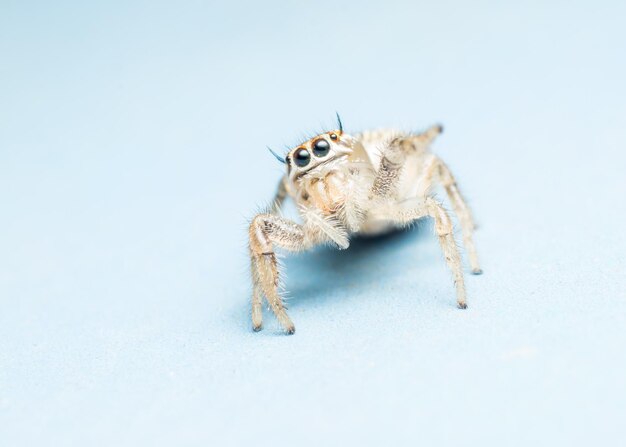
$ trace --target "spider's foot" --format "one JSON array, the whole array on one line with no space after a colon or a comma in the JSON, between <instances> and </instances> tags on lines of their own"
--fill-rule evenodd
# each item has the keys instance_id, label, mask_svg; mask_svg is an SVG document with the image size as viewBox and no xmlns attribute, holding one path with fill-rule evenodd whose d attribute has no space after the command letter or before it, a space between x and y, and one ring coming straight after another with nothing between
<instances>
[{"instance_id":1,"label":"spider's foot","mask_svg":"<svg viewBox=\"0 0 626 447\"><path fill-rule=\"evenodd\" d=\"M481 275L483 274L483 270L480 268L473 268L472 270L472 274L477 275Z\"/></svg>"},{"instance_id":2,"label":"spider's foot","mask_svg":"<svg viewBox=\"0 0 626 447\"><path fill-rule=\"evenodd\" d=\"M458 303L458 308L461 309L467 309L467 303L463 302L462 303Z\"/></svg>"},{"instance_id":3,"label":"spider's foot","mask_svg":"<svg viewBox=\"0 0 626 447\"><path fill-rule=\"evenodd\" d=\"M254 332L258 332L262 330L263 328L262 324L256 324L258 325L253 325L252 329L253 329Z\"/></svg>"},{"instance_id":4,"label":"spider's foot","mask_svg":"<svg viewBox=\"0 0 626 447\"><path fill-rule=\"evenodd\" d=\"M293 335L295 332L295 326L293 325L287 326L285 330L287 335Z\"/></svg>"}]
</instances>

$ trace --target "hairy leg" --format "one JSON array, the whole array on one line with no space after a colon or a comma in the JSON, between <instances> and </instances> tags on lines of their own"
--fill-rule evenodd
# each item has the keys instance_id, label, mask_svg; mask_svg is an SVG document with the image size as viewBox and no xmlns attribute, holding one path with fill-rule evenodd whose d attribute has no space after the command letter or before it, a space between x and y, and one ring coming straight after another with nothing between
<instances>
[{"instance_id":1,"label":"hairy leg","mask_svg":"<svg viewBox=\"0 0 626 447\"><path fill-rule=\"evenodd\" d=\"M261 287L255 280L253 284L252 299L252 325L255 332L262 330L262 296L263 298ZM258 277L258 273L256 270L256 266L254 262L252 262L251 269L253 278Z\"/></svg>"},{"instance_id":2,"label":"hairy leg","mask_svg":"<svg viewBox=\"0 0 626 447\"><path fill-rule=\"evenodd\" d=\"M425 160L424 167L419 176L419 179L415 188L415 195L418 197L426 197L436 182L439 182L445 189L454 210L459 219L463 236L464 246L468 255L470 266L473 274L481 274L482 270L479 265L476 248L473 241L474 223L471 213L468 206L460 192L455 179L449 169L441 159L432 154L428 154Z\"/></svg>"},{"instance_id":3,"label":"hairy leg","mask_svg":"<svg viewBox=\"0 0 626 447\"><path fill-rule=\"evenodd\" d=\"M443 132L443 127L440 125L434 125L419 134L410 136L410 139L417 148L421 148L425 149L428 148L435 138Z\"/></svg>"},{"instance_id":4,"label":"hairy leg","mask_svg":"<svg viewBox=\"0 0 626 447\"><path fill-rule=\"evenodd\" d=\"M447 166L439 159L438 167L440 180L446 191L452 205L461 225L464 243L464 246L468 254L470 264L473 274L483 274L479 264L476 248L473 239L473 234L475 227L471 212L466 202L461 194L456 181L453 175Z\"/></svg>"},{"instance_id":5,"label":"hairy leg","mask_svg":"<svg viewBox=\"0 0 626 447\"><path fill-rule=\"evenodd\" d=\"M466 293L461 263L461 259L453 233L453 228L451 220L449 216L441 205L431 197L427 197L420 203L416 206L408 208L402 207L398 207L390 218L400 224L407 224L423 217L430 217L434 219L434 226L447 264L453 275L456 290L457 302L459 308L464 309L467 307L466 300Z\"/></svg>"},{"instance_id":6,"label":"hairy leg","mask_svg":"<svg viewBox=\"0 0 626 447\"><path fill-rule=\"evenodd\" d=\"M413 145L408 139L401 137L393 139L384 150L380 161L379 168L370 191L370 197L376 201L396 198L398 184L404 163L408 152L413 150Z\"/></svg>"},{"instance_id":7,"label":"hairy leg","mask_svg":"<svg viewBox=\"0 0 626 447\"><path fill-rule=\"evenodd\" d=\"M249 242L251 261L251 270L253 283L252 312L253 328L256 332L262 328L261 297L264 294L282 327L290 334L295 333L295 328L287 313L282 299L278 291L279 287L279 274L277 258L274 249L275 245L291 251L300 251L310 247L309 239L306 235L304 227L290 220L271 214L259 214L252 220L249 230Z\"/></svg>"},{"instance_id":8,"label":"hairy leg","mask_svg":"<svg viewBox=\"0 0 626 447\"><path fill-rule=\"evenodd\" d=\"M443 131L441 125L436 125L417 135L410 135L394 138L383 151L377 174L370 192L370 198L377 200L396 198L398 184L402 170L408 155L412 153L424 153L437 135Z\"/></svg>"}]
</instances>

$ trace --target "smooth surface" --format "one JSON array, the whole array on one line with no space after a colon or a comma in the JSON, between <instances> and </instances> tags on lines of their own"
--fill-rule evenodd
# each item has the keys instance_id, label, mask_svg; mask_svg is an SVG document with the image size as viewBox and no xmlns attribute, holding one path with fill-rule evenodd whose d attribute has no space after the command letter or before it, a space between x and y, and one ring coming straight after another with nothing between
<instances>
[{"instance_id":1,"label":"smooth surface","mask_svg":"<svg viewBox=\"0 0 626 447\"><path fill-rule=\"evenodd\" d=\"M623 441L626 416L625 169L626 165L626 9L622 3L489 4L389 2L377 5L315 2L315 7L273 3L133 3L1 2L0 15L0 444L4 446L47 445L101 446L230 445L620 445ZM453 287L428 221L409 232L377 240L356 241L346 253L323 249L285 259L291 314L297 334L284 337L268 311L262 333L250 332L246 220L271 199L282 168L264 148L298 143L301 134L332 125L335 111L341 112L347 132L384 125L416 130L441 121L447 129L433 148L454 170L479 222L477 244L485 275L467 276L469 310L455 309Z\"/></svg>"}]
</instances>

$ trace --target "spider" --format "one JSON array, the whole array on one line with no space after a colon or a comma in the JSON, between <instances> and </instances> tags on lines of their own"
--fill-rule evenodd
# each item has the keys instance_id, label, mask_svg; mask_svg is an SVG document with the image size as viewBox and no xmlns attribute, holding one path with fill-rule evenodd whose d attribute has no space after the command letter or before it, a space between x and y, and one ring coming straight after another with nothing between
<instances>
[{"instance_id":1,"label":"spider","mask_svg":"<svg viewBox=\"0 0 626 447\"><path fill-rule=\"evenodd\" d=\"M453 275L458 308L467 309L465 286L459 251L453 233L452 222L442 203L435 199L431 191L438 184L444 187L461 225L464 244L473 274L482 274L473 240L474 223L469 209L450 170L441 159L429 151L430 144L443 130L441 125L435 125L420 133L404 133L388 130L367 131L353 136L344 133L341 118L337 115L338 129L317 135L294 148L283 158L268 148L277 159L286 165L286 172L280 181L271 210L254 216L249 227L249 243L252 279L252 326L254 331L262 330L262 298L265 297L283 329L289 334L295 333L295 327L288 315L279 290L279 269L275 248L296 252L309 249L319 244L330 243L340 249L348 249L350 235L376 235L406 226L419 219L429 217L434 220L434 228L447 264ZM300 224L279 215L280 207L288 195L295 201L304 223Z\"/></svg>"}]
</instances>

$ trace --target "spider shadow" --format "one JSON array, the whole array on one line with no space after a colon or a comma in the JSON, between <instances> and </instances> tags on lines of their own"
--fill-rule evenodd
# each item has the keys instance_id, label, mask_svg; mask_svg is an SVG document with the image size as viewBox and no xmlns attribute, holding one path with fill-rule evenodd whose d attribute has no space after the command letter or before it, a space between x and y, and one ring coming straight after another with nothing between
<instances>
[{"instance_id":1,"label":"spider shadow","mask_svg":"<svg viewBox=\"0 0 626 447\"><path fill-rule=\"evenodd\" d=\"M426 257L413 257L414 253L427 246L432 234L432 225L428 222L420 225L374 237L365 237L361 236L351 239L350 247L346 250L338 250L332 247L320 247L310 252L285 257L283 262L286 275L285 282L289 308L296 308L306 302L308 306L312 303L321 304L334 299L339 295L344 299L345 295L356 296L365 294L375 285L399 275L407 275L403 262L410 256L413 269L419 266L421 262L427 262ZM351 290L346 295L346 290Z\"/></svg>"}]
</instances>

